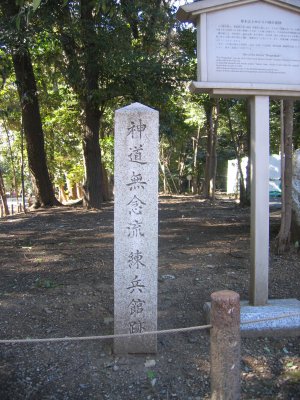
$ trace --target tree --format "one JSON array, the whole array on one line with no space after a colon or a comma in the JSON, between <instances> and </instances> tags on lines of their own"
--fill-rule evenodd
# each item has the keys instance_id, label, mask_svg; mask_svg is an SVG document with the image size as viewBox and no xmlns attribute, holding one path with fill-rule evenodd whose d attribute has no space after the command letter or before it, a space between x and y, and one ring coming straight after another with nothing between
<instances>
[{"instance_id":1,"label":"tree","mask_svg":"<svg viewBox=\"0 0 300 400\"><path fill-rule=\"evenodd\" d=\"M206 102L204 106L206 115L207 131L207 142L206 155L205 172L203 188L203 195L207 198L211 197L214 201L216 184L215 182L216 178L217 156L217 132L218 128L219 108L219 104L218 99L211 99Z\"/></svg>"},{"instance_id":2,"label":"tree","mask_svg":"<svg viewBox=\"0 0 300 400\"><path fill-rule=\"evenodd\" d=\"M293 100L287 99L283 101L283 142L282 156L284 159L284 168L282 172L282 200L281 223L280 230L276 239L277 250L278 254L281 254L288 250L290 245L290 236L292 212L292 158L293 154L292 152L293 146L292 147L293 130L293 109L294 107Z\"/></svg>"},{"instance_id":3,"label":"tree","mask_svg":"<svg viewBox=\"0 0 300 400\"><path fill-rule=\"evenodd\" d=\"M189 95L185 101L183 106L187 117L184 122L190 126L193 130L192 141L192 148L193 152L192 157L192 166L191 170L192 176L192 185L193 193L199 193L200 187L200 169L198 155L199 155L200 143L201 136L205 135L204 134L205 122L205 113L203 105L205 101L205 96L201 95Z\"/></svg>"},{"instance_id":4,"label":"tree","mask_svg":"<svg viewBox=\"0 0 300 400\"><path fill-rule=\"evenodd\" d=\"M6 194L5 189L4 182L2 174L2 171L0 167L0 196L2 203L2 205L4 209L4 214L5 216L9 215L9 209L8 207Z\"/></svg>"},{"instance_id":5,"label":"tree","mask_svg":"<svg viewBox=\"0 0 300 400\"><path fill-rule=\"evenodd\" d=\"M6 41L4 48L9 49L12 59L16 78L19 97L21 105L23 126L26 140L29 167L34 179L36 199L36 206L51 206L59 204L55 197L47 166L44 145L44 136L42 126L35 78L28 46L28 42L25 22L18 19L23 11L20 6L9 0L5 0L0 4L1 8L3 22L1 28L2 35ZM16 18L19 22L19 30L15 25Z\"/></svg>"},{"instance_id":6,"label":"tree","mask_svg":"<svg viewBox=\"0 0 300 400\"><path fill-rule=\"evenodd\" d=\"M60 43L64 55L58 60L58 64L70 87L72 87L78 98L83 117L82 131L85 171L84 200L87 207L99 208L108 195L105 174L103 167L101 149L99 145L99 133L105 110L111 101L115 99L124 104L130 101L140 101L154 107L162 107L177 81L174 77L174 67L178 70L178 63L173 65L174 56L171 47L173 37L172 26L175 20L170 6L163 0L139 1L114 0L98 1L94 0L58 1L50 0L41 6L39 15L44 30L48 30Z\"/></svg>"},{"instance_id":7,"label":"tree","mask_svg":"<svg viewBox=\"0 0 300 400\"><path fill-rule=\"evenodd\" d=\"M249 160L250 140L250 116L248 112L248 105L247 101L243 100L224 99L221 103L221 110L222 130L229 133L229 138L237 163L239 179L240 205L245 206L250 204L250 164ZM242 167L242 159L248 155L248 160L246 172L246 177Z\"/></svg>"}]
</instances>

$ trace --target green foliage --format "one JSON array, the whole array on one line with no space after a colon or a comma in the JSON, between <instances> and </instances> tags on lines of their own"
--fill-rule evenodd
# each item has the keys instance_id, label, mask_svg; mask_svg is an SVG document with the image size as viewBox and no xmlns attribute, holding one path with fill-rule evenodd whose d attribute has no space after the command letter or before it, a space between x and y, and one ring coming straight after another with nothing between
<instances>
[{"instance_id":1,"label":"green foliage","mask_svg":"<svg viewBox=\"0 0 300 400\"><path fill-rule=\"evenodd\" d=\"M294 102L294 133L293 140L294 148L295 150L300 148L300 102L299 100Z\"/></svg>"},{"instance_id":2,"label":"green foliage","mask_svg":"<svg viewBox=\"0 0 300 400\"><path fill-rule=\"evenodd\" d=\"M280 101L276 100L277 101L274 100L270 102L270 153L273 154L278 154L280 151L281 126L280 113Z\"/></svg>"},{"instance_id":3,"label":"green foliage","mask_svg":"<svg viewBox=\"0 0 300 400\"><path fill-rule=\"evenodd\" d=\"M155 386L157 379L156 375L157 376L155 371L150 370L148 371L147 372L147 377L150 384L152 388Z\"/></svg>"},{"instance_id":4,"label":"green foliage","mask_svg":"<svg viewBox=\"0 0 300 400\"><path fill-rule=\"evenodd\" d=\"M154 378L155 380L156 375L155 371L150 370L148 371L147 372L147 377L151 382Z\"/></svg>"},{"instance_id":5,"label":"green foliage","mask_svg":"<svg viewBox=\"0 0 300 400\"><path fill-rule=\"evenodd\" d=\"M0 89L0 158L0 164L3 174L5 186L9 192L17 189L20 191L21 185L21 136L20 107L17 93L17 89L12 77L10 68L5 80L5 84ZM26 167L25 174L25 184L26 190L29 186L29 172ZM0 54L3 55L3 53L0 49Z\"/></svg>"},{"instance_id":6,"label":"green foliage","mask_svg":"<svg viewBox=\"0 0 300 400\"><path fill-rule=\"evenodd\" d=\"M107 136L100 140L102 152L102 161L104 164L106 171L110 174L108 175L113 175L114 169L114 137L112 136Z\"/></svg>"},{"instance_id":7,"label":"green foliage","mask_svg":"<svg viewBox=\"0 0 300 400\"><path fill-rule=\"evenodd\" d=\"M33 11L36 11L39 6L40 6L41 0L33 0Z\"/></svg>"},{"instance_id":8,"label":"green foliage","mask_svg":"<svg viewBox=\"0 0 300 400\"><path fill-rule=\"evenodd\" d=\"M50 289L55 288L60 285L57 284L53 281L49 279L42 279L38 278L35 283L35 287L38 288Z\"/></svg>"},{"instance_id":9,"label":"green foliage","mask_svg":"<svg viewBox=\"0 0 300 400\"><path fill-rule=\"evenodd\" d=\"M207 95L193 95L188 92L187 83L196 78L196 33L194 27L176 22L174 5L170 2L145 1L93 0L18 0L14 17L9 20L0 7L0 32L1 36L0 53L0 124L6 123L11 138L13 158L17 169L17 179L20 184L21 112L11 60L11 54L17 43L22 47L22 43L30 47L38 88L48 165L53 182L57 185L64 185L67 180L73 183L82 182L84 176L82 144L82 138L86 131L84 116L87 109L97 109L101 118L100 129L100 141L102 160L109 175L113 175L113 129L114 113L116 109L135 101L151 106L160 111L160 133L161 155L174 177L191 173L194 167L195 141L200 131L197 163L199 172L203 174L206 148L207 111L211 101ZM218 150L219 161L236 157L236 144L242 157L249 153L247 138L247 103L243 100L220 100ZM280 101L272 101L270 108L270 151L278 154L280 141ZM5 132L1 129L1 165L8 188L14 185L8 145ZM294 148L300 147L300 101L295 101L295 121ZM228 121L228 109L230 115L234 139L230 133Z\"/></svg>"}]
</instances>

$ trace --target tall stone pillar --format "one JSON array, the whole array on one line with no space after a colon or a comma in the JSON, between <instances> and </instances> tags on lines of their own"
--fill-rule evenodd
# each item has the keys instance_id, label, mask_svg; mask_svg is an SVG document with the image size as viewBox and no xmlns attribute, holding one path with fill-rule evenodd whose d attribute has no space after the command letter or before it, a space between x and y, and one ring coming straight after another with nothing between
<instances>
[{"instance_id":1,"label":"tall stone pillar","mask_svg":"<svg viewBox=\"0 0 300 400\"><path fill-rule=\"evenodd\" d=\"M155 331L157 327L157 279L158 225L158 143L159 113L155 110L138 103L116 110L115 119L115 154L114 241L114 330L115 334L126 334L133 335L132 337L115 339L114 346L115 353L156 353L157 343L156 334L144 336L134 335L148 331Z\"/></svg>"}]
</instances>

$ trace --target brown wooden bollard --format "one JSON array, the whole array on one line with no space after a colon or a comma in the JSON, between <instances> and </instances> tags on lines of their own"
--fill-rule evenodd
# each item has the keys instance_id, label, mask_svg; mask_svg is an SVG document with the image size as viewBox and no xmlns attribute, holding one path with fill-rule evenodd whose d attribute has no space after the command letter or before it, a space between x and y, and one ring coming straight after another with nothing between
<instances>
[{"instance_id":1,"label":"brown wooden bollard","mask_svg":"<svg viewBox=\"0 0 300 400\"><path fill-rule=\"evenodd\" d=\"M236 400L240 399L240 311L240 301L238 293L227 290L212 293L211 298L211 324L210 343L211 347L210 351L211 363L211 400Z\"/></svg>"}]
</instances>

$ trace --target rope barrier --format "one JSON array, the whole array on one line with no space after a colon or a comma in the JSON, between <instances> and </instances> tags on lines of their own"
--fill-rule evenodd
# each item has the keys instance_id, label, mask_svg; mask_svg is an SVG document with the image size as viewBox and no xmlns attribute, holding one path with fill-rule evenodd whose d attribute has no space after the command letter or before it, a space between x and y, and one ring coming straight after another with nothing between
<instances>
[{"instance_id":1,"label":"rope barrier","mask_svg":"<svg viewBox=\"0 0 300 400\"><path fill-rule=\"evenodd\" d=\"M103 340L121 338L127 338L138 337L148 335L173 333L188 332L199 330L211 329L213 326L209 324L209 325L196 326L192 327L170 329L128 334L103 335L97 336L72 337L56 338L43 338L29 339L31 338L23 339L7 339L0 340L0 344L8 344L29 343L62 342L78 341L99 340ZM256 323L260 323L260 322L276 320L289 317L300 316L300 313L294 313L290 314L286 314L274 317L257 319L256 320L242 321L241 325Z\"/></svg>"},{"instance_id":2,"label":"rope barrier","mask_svg":"<svg viewBox=\"0 0 300 400\"><path fill-rule=\"evenodd\" d=\"M257 323L261 322L268 321L276 320L288 317L300 316L300 313L289 313L291 314L286 314L278 316L276 316L268 318L261 318L256 320L252 320L246 321L241 322L241 325L249 324L253 323Z\"/></svg>"},{"instance_id":3,"label":"rope barrier","mask_svg":"<svg viewBox=\"0 0 300 400\"><path fill-rule=\"evenodd\" d=\"M30 343L54 342L71 341L77 341L98 340L102 340L120 338L124 338L157 334L162 334L184 332L200 330L208 329L212 328L212 325L202 325L204 326L199 326L183 328L178 328L165 330L144 332L139 333L127 334L104 335L100 336L75 337L54 338L34 339L20 339L0 340L0 344Z\"/></svg>"}]
</instances>

